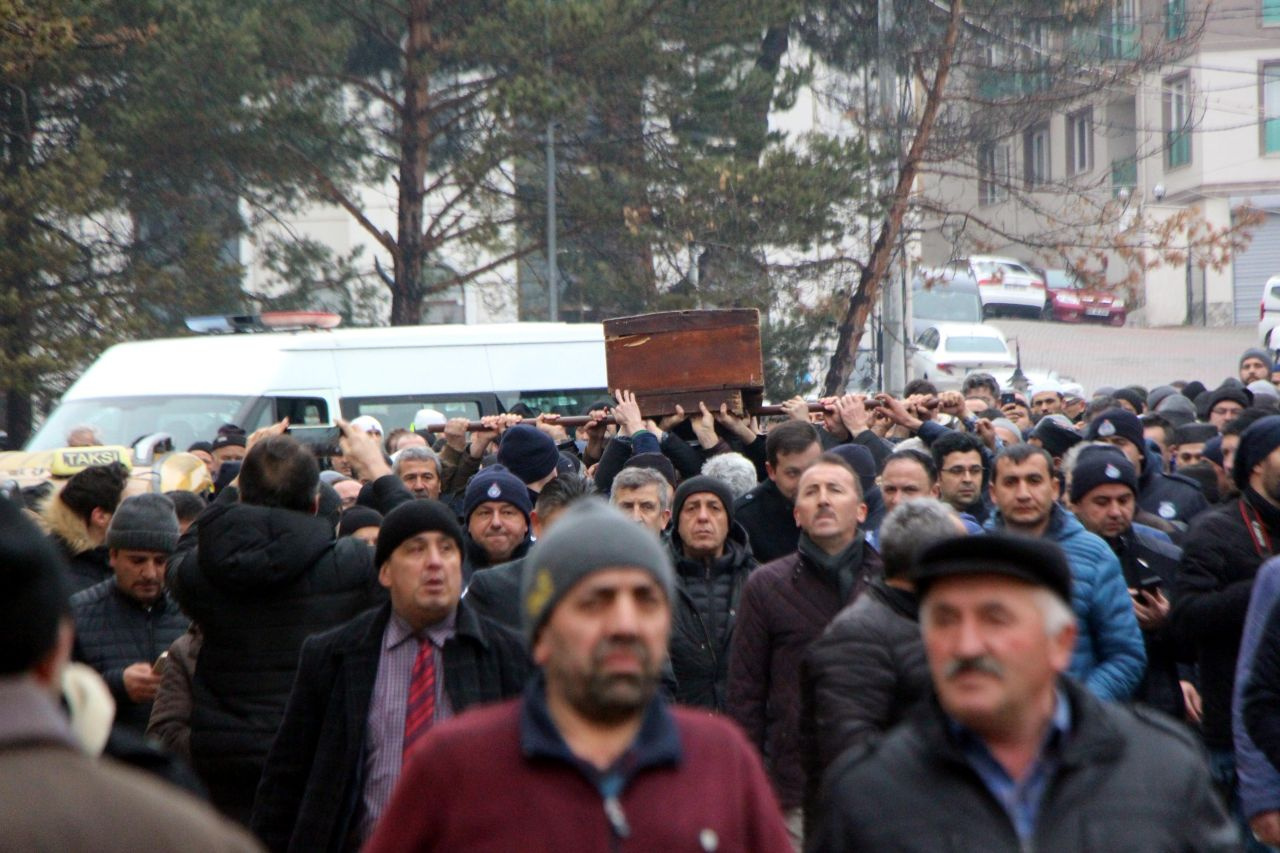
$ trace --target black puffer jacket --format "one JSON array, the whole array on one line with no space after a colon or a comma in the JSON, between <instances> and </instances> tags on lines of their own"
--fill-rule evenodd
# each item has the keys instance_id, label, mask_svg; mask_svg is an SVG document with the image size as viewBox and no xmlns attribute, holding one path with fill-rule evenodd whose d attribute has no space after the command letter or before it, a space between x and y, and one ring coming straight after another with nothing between
<instances>
[{"instance_id":1,"label":"black puffer jacket","mask_svg":"<svg viewBox=\"0 0 1280 853\"><path fill-rule=\"evenodd\" d=\"M842 851L952 851L1074 853L1081 851L1239 851L1241 842L1212 787L1204 756L1190 731L1161 715L1101 702L1075 683L1062 682L1071 706L1071 731L1044 790L1033 838L1022 844L1009 817L948 734L947 720L933 702L871 747L852 750L831 768L819 830L807 839L810 853Z\"/></svg>"},{"instance_id":2,"label":"black puffer jacket","mask_svg":"<svg viewBox=\"0 0 1280 853\"><path fill-rule=\"evenodd\" d=\"M800 531L795 522L793 504L784 497L772 480L765 480L736 501L734 507L734 519L746 529L753 554L762 565L795 552L798 544Z\"/></svg>"},{"instance_id":3,"label":"black puffer jacket","mask_svg":"<svg viewBox=\"0 0 1280 853\"><path fill-rule=\"evenodd\" d=\"M1280 543L1280 510L1269 506L1263 498L1249 489L1245 497L1205 512L1194 521L1184 543L1172 599L1171 626L1176 640L1194 651L1198 665L1203 706L1202 730L1207 746L1217 749L1233 749L1231 710L1236 662L1255 576L1267 555L1255 545L1240 504L1247 499L1250 509L1258 513L1272 543Z\"/></svg>"},{"instance_id":4,"label":"black puffer jacket","mask_svg":"<svg viewBox=\"0 0 1280 853\"><path fill-rule=\"evenodd\" d=\"M71 604L75 625L75 659L89 665L104 678L117 704L116 722L141 735L145 732L153 703L136 703L130 699L124 686L123 673L128 666L139 662L151 663L188 629L189 621L167 594L162 595L149 609L122 592L113 577L72 596Z\"/></svg>"},{"instance_id":5,"label":"black puffer jacket","mask_svg":"<svg viewBox=\"0 0 1280 853\"><path fill-rule=\"evenodd\" d=\"M725 554L710 565L685 557L678 533L673 532L670 545L677 572L677 590L670 643L670 657L676 681L676 701L685 704L703 707L720 712L725 710L730 642L737 614L739 600L748 575L758 565L749 547L746 532L735 522L731 527L725 545Z\"/></svg>"},{"instance_id":6,"label":"black puffer jacket","mask_svg":"<svg viewBox=\"0 0 1280 853\"><path fill-rule=\"evenodd\" d=\"M847 749L887 731L906 716L908 711L932 690L918 619L918 603L914 593L886 585L880 578L870 584L865 595L843 610L806 652L801 671L801 739L809 786L805 803L812 803L827 767Z\"/></svg>"},{"instance_id":7,"label":"black puffer jacket","mask_svg":"<svg viewBox=\"0 0 1280 853\"><path fill-rule=\"evenodd\" d=\"M1198 484L1190 478L1177 474L1167 474L1160 470L1161 462L1159 456L1147 449L1142 473L1139 480L1138 504L1141 509L1151 513L1166 521L1184 526L1189 524L1194 517L1211 508Z\"/></svg>"},{"instance_id":8,"label":"black puffer jacket","mask_svg":"<svg viewBox=\"0 0 1280 853\"><path fill-rule=\"evenodd\" d=\"M169 582L175 598L201 628L204 636L193 683L194 703L191 725L191 757L220 810L247 822L261 770L282 716L293 682L303 641L310 635L332 628L387 599L378 582L370 547L354 538L334 539L334 531L324 519L295 511L235 503L215 503L197 519L197 536L184 536L169 568ZM198 548L190 548L192 538L198 539Z\"/></svg>"}]
</instances>

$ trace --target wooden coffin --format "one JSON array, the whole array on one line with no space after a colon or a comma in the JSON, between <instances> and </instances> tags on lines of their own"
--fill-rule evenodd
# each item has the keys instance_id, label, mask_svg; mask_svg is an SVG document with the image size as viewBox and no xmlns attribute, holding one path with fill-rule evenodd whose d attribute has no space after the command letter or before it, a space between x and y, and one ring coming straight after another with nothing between
<instances>
[{"instance_id":1,"label":"wooden coffin","mask_svg":"<svg viewBox=\"0 0 1280 853\"><path fill-rule=\"evenodd\" d=\"M604 322L606 363L609 388L633 391L644 415L656 417L675 413L677 404L688 413L697 414L699 400L715 411L723 403L740 416L760 405L763 396L764 380L759 311L752 309L720 309L659 312L611 319Z\"/></svg>"}]
</instances>

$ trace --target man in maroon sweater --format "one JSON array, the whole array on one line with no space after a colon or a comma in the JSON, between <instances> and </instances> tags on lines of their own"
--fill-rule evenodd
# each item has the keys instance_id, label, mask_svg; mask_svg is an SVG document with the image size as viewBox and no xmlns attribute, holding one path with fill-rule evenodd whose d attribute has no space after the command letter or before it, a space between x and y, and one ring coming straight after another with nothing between
<instances>
[{"instance_id":1,"label":"man in maroon sweater","mask_svg":"<svg viewBox=\"0 0 1280 853\"><path fill-rule=\"evenodd\" d=\"M366 850L565 851L741 850L790 853L791 847L776 803L755 752L732 724L701 712L670 708L657 692L670 629L673 571L666 552L653 534L602 503L592 501L573 506L529 554L521 591L524 624L535 662L541 667L522 698L464 714L431 730L409 755L399 783Z\"/></svg>"}]
</instances>

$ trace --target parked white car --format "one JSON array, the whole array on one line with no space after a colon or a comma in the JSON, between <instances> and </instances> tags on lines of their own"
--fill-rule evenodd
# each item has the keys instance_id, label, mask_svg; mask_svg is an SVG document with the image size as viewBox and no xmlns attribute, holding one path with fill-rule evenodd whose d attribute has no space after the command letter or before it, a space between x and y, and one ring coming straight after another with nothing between
<instances>
[{"instance_id":1,"label":"parked white car","mask_svg":"<svg viewBox=\"0 0 1280 853\"><path fill-rule=\"evenodd\" d=\"M945 268L950 271L969 274L976 280L985 315L1012 314L1038 318L1042 316L1046 305L1047 295L1044 279L1027 265L1013 258L984 255L976 255L950 262Z\"/></svg>"},{"instance_id":2,"label":"parked white car","mask_svg":"<svg viewBox=\"0 0 1280 853\"><path fill-rule=\"evenodd\" d=\"M1261 345L1265 347L1271 346L1269 338L1272 330L1280 325L1280 275L1276 275L1269 278L1264 287L1263 294L1260 305L1260 320L1258 326L1258 334Z\"/></svg>"},{"instance_id":3,"label":"parked white car","mask_svg":"<svg viewBox=\"0 0 1280 853\"><path fill-rule=\"evenodd\" d=\"M930 380L939 390L959 389L966 374L977 371L990 372L999 376L1009 375L1016 366L1016 361L1002 332L997 328L981 324L939 323L924 328L917 336L911 359L914 377Z\"/></svg>"}]
</instances>

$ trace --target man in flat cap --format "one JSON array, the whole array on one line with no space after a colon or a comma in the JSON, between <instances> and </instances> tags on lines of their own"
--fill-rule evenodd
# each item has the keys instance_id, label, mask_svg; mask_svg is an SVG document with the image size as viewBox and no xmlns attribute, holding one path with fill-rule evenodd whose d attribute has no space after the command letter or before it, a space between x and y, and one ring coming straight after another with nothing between
<instances>
[{"instance_id":1,"label":"man in flat cap","mask_svg":"<svg viewBox=\"0 0 1280 853\"><path fill-rule=\"evenodd\" d=\"M704 712L670 708L657 692L670 630L674 578L669 556L656 536L601 501L585 501L571 507L530 552L522 585L524 628L540 672L530 682L522 698L470 712L432 729L409 758L391 801L366 851L494 850L745 850L790 853L790 843L758 757L733 724Z\"/></svg>"},{"instance_id":2,"label":"man in flat cap","mask_svg":"<svg viewBox=\"0 0 1280 853\"><path fill-rule=\"evenodd\" d=\"M1045 541L994 534L943 541L923 551L914 574L927 659L936 697L926 708L877 743L846 753L829 772L820 825L808 848L812 851L876 850L931 851L957 848L991 851L1168 850L1237 851L1238 839L1215 793L1193 736L1159 714L1101 702L1065 676L1077 632L1071 603L1071 573L1058 547Z\"/></svg>"}]
</instances>

